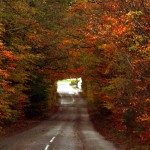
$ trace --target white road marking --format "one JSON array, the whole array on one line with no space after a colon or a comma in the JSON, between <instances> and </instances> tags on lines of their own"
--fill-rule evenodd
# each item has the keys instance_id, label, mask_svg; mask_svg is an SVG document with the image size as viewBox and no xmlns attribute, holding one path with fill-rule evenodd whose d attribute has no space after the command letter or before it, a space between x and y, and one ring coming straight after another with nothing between
<instances>
[{"instance_id":1,"label":"white road marking","mask_svg":"<svg viewBox=\"0 0 150 150\"><path fill-rule=\"evenodd\" d=\"M49 142L52 143L56 137L56 136L52 138ZM48 149L50 145L47 145L45 148L45 150L49 150Z\"/></svg>"},{"instance_id":2,"label":"white road marking","mask_svg":"<svg viewBox=\"0 0 150 150\"><path fill-rule=\"evenodd\" d=\"M46 150L48 150L49 146L48 144L45 149Z\"/></svg>"},{"instance_id":3,"label":"white road marking","mask_svg":"<svg viewBox=\"0 0 150 150\"><path fill-rule=\"evenodd\" d=\"M50 141L51 144L54 140L56 138L54 137L53 137Z\"/></svg>"}]
</instances>

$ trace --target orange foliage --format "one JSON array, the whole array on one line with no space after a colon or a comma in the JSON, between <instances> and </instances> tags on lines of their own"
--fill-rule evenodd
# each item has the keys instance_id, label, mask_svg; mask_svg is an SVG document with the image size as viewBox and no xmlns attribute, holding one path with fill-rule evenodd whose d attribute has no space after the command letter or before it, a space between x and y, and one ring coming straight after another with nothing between
<instances>
[{"instance_id":1,"label":"orange foliage","mask_svg":"<svg viewBox=\"0 0 150 150\"><path fill-rule=\"evenodd\" d=\"M116 50L116 46L112 44L104 44L103 47L104 48L106 53L110 53L111 54Z\"/></svg>"},{"instance_id":2,"label":"orange foliage","mask_svg":"<svg viewBox=\"0 0 150 150\"><path fill-rule=\"evenodd\" d=\"M81 53L77 51L69 51L69 54L72 56L77 57L81 56Z\"/></svg>"}]
</instances>

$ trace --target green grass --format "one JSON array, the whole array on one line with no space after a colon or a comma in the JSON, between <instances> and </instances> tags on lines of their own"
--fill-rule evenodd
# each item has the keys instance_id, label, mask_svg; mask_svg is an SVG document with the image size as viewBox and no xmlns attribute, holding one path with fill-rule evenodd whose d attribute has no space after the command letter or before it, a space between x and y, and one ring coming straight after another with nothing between
<instances>
[{"instance_id":1,"label":"green grass","mask_svg":"<svg viewBox=\"0 0 150 150\"><path fill-rule=\"evenodd\" d=\"M72 81L70 80L65 80L67 79L63 80L58 80L58 82L68 82L68 83Z\"/></svg>"}]
</instances>

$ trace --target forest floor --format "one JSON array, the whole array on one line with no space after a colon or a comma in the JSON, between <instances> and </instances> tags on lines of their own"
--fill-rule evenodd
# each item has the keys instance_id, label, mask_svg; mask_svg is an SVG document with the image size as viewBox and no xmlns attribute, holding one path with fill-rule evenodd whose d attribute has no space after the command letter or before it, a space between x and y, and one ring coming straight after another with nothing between
<instances>
[{"instance_id":1,"label":"forest floor","mask_svg":"<svg viewBox=\"0 0 150 150\"><path fill-rule=\"evenodd\" d=\"M121 132L120 130L120 132L116 129L114 129L112 124L113 120L112 122L108 119L109 120L105 119L107 120L101 119L103 120L92 118L94 117L91 117L91 121L92 121L97 131L101 134L108 140L113 142L117 148L119 150L150 150L150 141L141 141L141 139L140 138L133 135L130 135L125 132Z\"/></svg>"}]
</instances>

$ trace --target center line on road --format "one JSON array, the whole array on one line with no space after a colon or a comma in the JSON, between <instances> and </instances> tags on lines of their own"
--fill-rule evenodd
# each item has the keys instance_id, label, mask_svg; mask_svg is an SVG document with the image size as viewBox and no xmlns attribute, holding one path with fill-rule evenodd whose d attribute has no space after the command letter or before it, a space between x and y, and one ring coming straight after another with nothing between
<instances>
[{"instance_id":1,"label":"center line on road","mask_svg":"<svg viewBox=\"0 0 150 150\"><path fill-rule=\"evenodd\" d=\"M50 141L51 144L54 140L56 138L54 137L53 137Z\"/></svg>"},{"instance_id":2,"label":"center line on road","mask_svg":"<svg viewBox=\"0 0 150 150\"><path fill-rule=\"evenodd\" d=\"M48 150L49 146L48 144L45 149L46 150Z\"/></svg>"}]
</instances>

